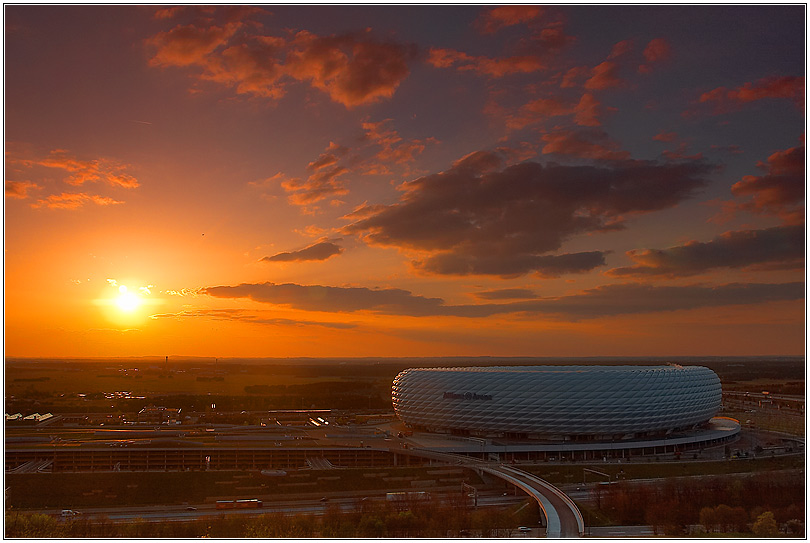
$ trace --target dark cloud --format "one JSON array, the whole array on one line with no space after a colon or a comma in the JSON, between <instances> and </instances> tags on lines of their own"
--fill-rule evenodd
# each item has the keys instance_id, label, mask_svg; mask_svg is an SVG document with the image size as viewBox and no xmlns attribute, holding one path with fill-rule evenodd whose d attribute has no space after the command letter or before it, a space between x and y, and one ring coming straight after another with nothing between
<instances>
[{"instance_id":1,"label":"dark cloud","mask_svg":"<svg viewBox=\"0 0 810 543\"><path fill-rule=\"evenodd\" d=\"M603 251L587 252L542 256L524 254L510 255L462 254L451 252L438 253L424 260L412 263L416 269L426 273L446 275L497 275L503 277L516 277L533 271L540 277L557 277L564 274L585 273L605 264Z\"/></svg>"},{"instance_id":2,"label":"dark cloud","mask_svg":"<svg viewBox=\"0 0 810 543\"><path fill-rule=\"evenodd\" d=\"M623 160L597 166L569 166L526 162L504 167L499 154L481 151L466 156L446 171L419 178L402 186L404 193L399 203L357 211L355 222L344 228L346 233L362 235L366 243L431 253L420 259L417 267L427 272L460 274L477 273L507 276L535 271L549 275L590 270L604 262L600 252L554 255L566 240L574 235L622 228L627 216L669 208L688 198L703 185L712 167L702 162L661 164L655 162Z\"/></svg>"},{"instance_id":3,"label":"dark cloud","mask_svg":"<svg viewBox=\"0 0 810 543\"><path fill-rule=\"evenodd\" d=\"M28 181L17 181L5 180L5 196L10 198L23 199L28 198L30 190L35 190L41 188L40 186L35 183Z\"/></svg>"},{"instance_id":4,"label":"dark cloud","mask_svg":"<svg viewBox=\"0 0 810 543\"><path fill-rule=\"evenodd\" d=\"M746 305L788 300L801 300L804 296L804 282L781 284L730 284L715 286L694 285L690 286L659 286L644 284L623 284L607 285L584 291L578 294L534 302L521 302L508 305L514 312L521 308L528 312L550 313L574 319L579 318L593 318L629 314L649 313L734 305Z\"/></svg>"},{"instance_id":5,"label":"dark cloud","mask_svg":"<svg viewBox=\"0 0 810 543\"><path fill-rule=\"evenodd\" d=\"M236 321L262 325L281 326L315 326L338 329L348 329L357 328L356 324L351 323L308 321L278 318L265 318L241 309L201 309L197 310L185 310L175 313L152 314L150 318L155 320L160 319L208 318L212 320L229 321Z\"/></svg>"},{"instance_id":6,"label":"dark cloud","mask_svg":"<svg viewBox=\"0 0 810 543\"><path fill-rule=\"evenodd\" d=\"M497 289L485 291L480 291L472 294L479 299L490 300L521 299L533 299L538 298L538 295L533 291L529 289L511 288L506 289Z\"/></svg>"},{"instance_id":7,"label":"dark cloud","mask_svg":"<svg viewBox=\"0 0 810 543\"><path fill-rule=\"evenodd\" d=\"M311 311L343 312L366 311L388 314L416 316L435 315L444 301L438 298L426 298L401 289L370 289L363 287L337 287L313 285L309 286L293 284L276 284L268 282L259 284L241 284L237 286L218 286L205 288L203 292L213 297L226 298L247 298L259 302L289 306L293 308Z\"/></svg>"},{"instance_id":8,"label":"dark cloud","mask_svg":"<svg viewBox=\"0 0 810 543\"><path fill-rule=\"evenodd\" d=\"M263 257L260 261L275 262L306 261L321 261L342 253L344 249L332 241L321 241L298 251L282 252L272 256Z\"/></svg>"},{"instance_id":9,"label":"dark cloud","mask_svg":"<svg viewBox=\"0 0 810 543\"><path fill-rule=\"evenodd\" d=\"M617 268L607 271L608 276L657 276L678 277L694 275L718 268L743 268L758 265L766 265L770 268L776 267L789 268L802 268L804 264L805 237L804 226L784 226L761 230L752 230L727 232L709 242L701 242L693 241L684 245L662 249L648 249L640 251L630 251L626 254L635 262L634 266Z\"/></svg>"},{"instance_id":10,"label":"dark cloud","mask_svg":"<svg viewBox=\"0 0 810 543\"><path fill-rule=\"evenodd\" d=\"M400 289L370 289L362 287L332 287L328 286L266 283L208 287L202 293L219 298L247 298L259 302L287 306L298 310L329 312L344 312L367 311L379 314L414 316L447 316L478 318L501 314L542 314L571 320L733 305L747 305L789 300L801 300L804 296L804 282L780 284L730 284L715 286L658 286L647 284L624 284L606 285L566 296L500 304L446 305L442 299L422 297Z\"/></svg>"}]
</instances>

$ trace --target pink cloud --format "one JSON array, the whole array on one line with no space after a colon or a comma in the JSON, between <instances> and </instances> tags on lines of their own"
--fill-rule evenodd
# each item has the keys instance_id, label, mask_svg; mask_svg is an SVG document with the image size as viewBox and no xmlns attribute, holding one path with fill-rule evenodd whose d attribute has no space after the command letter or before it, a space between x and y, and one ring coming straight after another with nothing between
<instances>
[{"instance_id":1,"label":"pink cloud","mask_svg":"<svg viewBox=\"0 0 810 543\"><path fill-rule=\"evenodd\" d=\"M300 206L312 204L329 197L346 194L349 192L340 178L348 172L347 168L340 166L335 166L316 171L305 180L294 178L284 180L281 185L287 192L291 193L289 197L290 202Z\"/></svg>"},{"instance_id":2,"label":"pink cloud","mask_svg":"<svg viewBox=\"0 0 810 543\"><path fill-rule=\"evenodd\" d=\"M605 160L624 160L630 158L630 153L621 149L619 144L608 137L606 133L600 130L583 130L577 131L564 129L560 129L553 132L543 135L542 139L545 143L542 154L558 154L590 159Z\"/></svg>"},{"instance_id":3,"label":"pink cloud","mask_svg":"<svg viewBox=\"0 0 810 543\"><path fill-rule=\"evenodd\" d=\"M561 84L561 88L569 88L578 86L591 72L587 66L582 66L569 69L564 75Z\"/></svg>"},{"instance_id":4,"label":"pink cloud","mask_svg":"<svg viewBox=\"0 0 810 543\"><path fill-rule=\"evenodd\" d=\"M154 17L156 19L169 19L173 18L183 10L183 6L174 6L160 9L155 12Z\"/></svg>"},{"instance_id":5,"label":"pink cloud","mask_svg":"<svg viewBox=\"0 0 810 543\"><path fill-rule=\"evenodd\" d=\"M805 83L804 77L794 76L785 76L760 79L755 82L747 82L741 86L730 90L725 87L719 87L702 94L698 99L699 103L710 105L714 114L720 114L733 111L748 103L765 99L785 99L793 102L798 109L804 109Z\"/></svg>"},{"instance_id":6,"label":"pink cloud","mask_svg":"<svg viewBox=\"0 0 810 543\"><path fill-rule=\"evenodd\" d=\"M438 68L449 68L455 66L458 71L471 71L483 76L497 78L520 73L531 73L542 69L546 66L537 55L525 55L497 58L492 58L481 56L472 56L456 50L439 48L432 48L429 53L428 63Z\"/></svg>"},{"instance_id":7,"label":"pink cloud","mask_svg":"<svg viewBox=\"0 0 810 543\"><path fill-rule=\"evenodd\" d=\"M655 64L658 64L667 60L671 57L671 48L668 42L662 38L658 38L650 41L644 50L643 55L646 61L646 64L640 65L638 71L642 73L650 73L653 69Z\"/></svg>"},{"instance_id":8,"label":"pink cloud","mask_svg":"<svg viewBox=\"0 0 810 543\"><path fill-rule=\"evenodd\" d=\"M475 23L483 34L492 34L503 28L523 23L527 23L539 18L544 12L544 8L539 6L527 5L516 5L512 6L502 6L496 7L484 12Z\"/></svg>"},{"instance_id":9,"label":"pink cloud","mask_svg":"<svg viewBox=\"0 0 810 543\"><path fill-rule=\"evenodd\" d=\"M394 129L390 127L390 119L378 122L365 122L361 125L365 131L365 140L380 148L375 154L372 160L366 162L363 166L365 173L370 174L390 173L388 165L406 165L412 163L429 146L439 142L434 138L414 139L405 142ZM405 174L411 173L407 169Z\"/></svg>"},{"instance_id":10,"label":"pink cloud","mask_svg":"<svg viewBox=\"0 0 810 543\"><path fill-rule=\"evenodd\" d=\"M632 51L634 44L633 40L629 39L618 42L614 45L607 59L612 59L617 58L623 56Z\"/></svg>"},{"instance_id":11,"label":"pink cloud","mask_svg":"<svg viewBox=\"0 0 810 543\"><path fill-rule=\"evenodd\" d=\"M766 163L758 162L757 167L766 172L761 176L747 175L732 186L731 193L738 197L749 197L748 201L736 204L735 208L757 214L778 216L787 224L800 224L804 222L805 172L805 147L803 145L782 151L778 151L769 156Z\"/></svg>"},{"instance_id":12,"label":"pink cloud","mask_svg":"<svg viewBox=\"0 0 810 543\"><path fill-rule=\"evenodd\" d=\"M216 26L199 27L195 25L179 25L166 32L161 32L147 40L148 44L156 49L156 53L150 61L150 65L163 67L172 66L188 66L195 65L206 66L209 61L209 55L218 48L227 44L229 39L234 35L241 25L237 23L231 23L222 27Z\"/></svg>"},{"instance_id":13,"label":"pink cloud","mask_svg":"<svg viewBox=\"0 0 810 543\"><path fill-rule=\"evenodd\" d=\"M556 22L550 24L535 34L532 38L536 45L540 47L544 50L558 50L575 41L577 39L572 36L565 34L562 22Z\"/></svg>"},{"instance_id":14,"label":"pink cloud","mask_svg":"<svg viewBox=\"0 0 810 543\"><path fill-rule=\"evenodd\" d=\"M581 98L575 109L575 123L581 126L601 126L599 118L603 115L603 109L601 103L590 93L585 93Z\"/></svg>"},{"instance_id":15,"label":"pink cloud","mask_svg":"<svg viewBox=\"0 0 810 543\"><path fill-rule=\"evenodd\" d=\"M82 207L87 203L91 203L102 206L115 205L125 203L108 197L84 193L63 193L58 195L51 195L44 199L40 199L35 203L30 205L33 208L41 208L74 210Z\"/></svg>"},{"instance_id":16,"label":"pink cloud","mask_svg":"<svg viewBox=\"0 0 810 543\"><path fill-rule=\"evenodd\" d=\"M661 132L652 138L654 141L669 142L673 142L679 140L678 134L674 132Z\"/></svg>"},{"instance_id":17,"label":"pink cloud","mask_svg":"<svg viewBox=\"0 0 810 543\"><path fill-rule=\"evenodd\" d=\"M352 107L391 97L401 82L409 73L408 63L415 57L415 49L397 43L377 41L365 34L320 37L302 30L295 36L286 60L286 72L296 79L308 81L315 87L328 93L333 101Z\"/></svg>"},{"instance_id":18,"label":"pink cloud","mask_svg":"<svg viewBox=\"0 0 810 543\"><path fill-rule=\"evenodd\" d=\"M541 98L536 99L524 105L517 114L507 116L506 124L509 129L521 129L529 125L537 123L552 117L572 115L575 123L581 126L601 126L600 117L605 113L602 104L590 93L585 93L578 102L574 102L555 97Z\"/></svg>"},{"instance_id":19,"label":"pink cloud","mask_svg":"<svg viewBox=\"0 0 810 543\"><path fill-rule=\"evenodd\" d=\"M622 86L624 84L618 76L619 67L617 63L610 61L605 61L591 69L591 77L584 83L584 88L594 90L601 90L609 88Z\"/></svg>"},{"instance_id":20,"label":"pink cloud","mask_svg":"<svg viewBox=\"0 0 810 543\"><path fill-rule=\"evenodd\" d=\"M248 21L249 17L262 10L253 7L224 9L209 7L211 14L187 25L180 25L149 38L146 43L154 50L150 66L197 68L196 78L234 88L236 93L276 100L285 95L285 84L292 80L303 81L328 94L332 100L349 108L390 98L409 72L409 64L416 56L415 47L388 41L376 40L367 32L328 36L319 36L306 31L297 32L289 39L261 34L261 25ZM218 14L219 24L212 23L214 11Z\"/></svg>"},{"instance_id":21,"label":"pink cloud","mask_svg":"<svg viewBox=\"0 0 810 543\"><path fill-rule=\"evenodd\" d=\"M71 173L64 181L71 185L78 186L88 182L94 182L103 181L113 186L118 186L126 188L136 188L140 185L137 179L124 171L131 166L109 159L82 160L74 157L64 150L55 150L50 152L48 157L36 163L49 168L61 169Z\"/></svg>"}]
</instances>

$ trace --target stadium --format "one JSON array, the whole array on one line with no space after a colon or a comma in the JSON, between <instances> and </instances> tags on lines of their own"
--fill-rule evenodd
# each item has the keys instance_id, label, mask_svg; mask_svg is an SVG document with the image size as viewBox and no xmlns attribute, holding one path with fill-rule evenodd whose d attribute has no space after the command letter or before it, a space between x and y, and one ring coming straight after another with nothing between
<instances>
[{"instance_id":1,"label":"stadium","mask_svg":"<svg viewBox=\"0 0 810 543\"><path fill-rule=\"evenodd\" d=\"M668 365L664 366L511 366L407 369L398 374L392 385L392 398L394 410L401 421L413 429L431 432L488 438L496 437L553 442L606 442L659 439L678 436L689 441L690 432L708 429L712 419L721 407L722 391L719 377L706 367Z\"/></svg>"}]
</instances>

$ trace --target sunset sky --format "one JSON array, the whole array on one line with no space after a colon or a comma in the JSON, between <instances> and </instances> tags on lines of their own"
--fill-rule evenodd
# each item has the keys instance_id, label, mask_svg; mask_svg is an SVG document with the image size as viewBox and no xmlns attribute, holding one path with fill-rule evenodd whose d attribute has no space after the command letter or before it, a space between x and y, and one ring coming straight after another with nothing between
<instances>
[{"instance_id":1,"label":"sunset sky","mask_svg":"<svg viewBox=\"0 0 810 543\"><path fill-rule=\"evenodd\" d=\"M621 356L802 354L804 350L805 160L805 6L314 7L83 7L6 5L5 10L5 352L7 356L71 357L166 355L237 357L337 356Z\"/></svg>"}]
</instances>

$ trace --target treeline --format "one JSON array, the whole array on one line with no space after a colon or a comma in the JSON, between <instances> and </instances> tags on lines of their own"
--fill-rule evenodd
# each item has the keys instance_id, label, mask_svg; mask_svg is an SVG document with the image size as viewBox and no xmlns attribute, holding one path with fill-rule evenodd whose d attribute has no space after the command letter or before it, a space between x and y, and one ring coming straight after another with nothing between
<instances>
[{"instance_id":1,"label":"treeline","mask_svg":"<svg viewBox=\"0 0 810 543\"><path fill-rule=\"evenodd\" d=\"M793 519L804 520L804 476L788 472L772 473L760 473L746 477L724 477L669 479L656 485L627 482L598 486L594 494L598 513L608 517L617 524L638 525L650 525L668 535L688 534L690 525L703 524L708 531L739 532L750 532L763 513L770 512L783 533L792 530L803 530L803 526L787 524Z\"/></svg>"},{"instance_id":2,"label":"treeline","mask_svg":"<svg viewBox=\"0 0 810 543\"><path fill-rule=\"evenodd\" d=\"M537 526L539 512L535 503L508 508L485 508L476 510L459 498L454 504L454 500L418 502L405 506L388 502L370 502L360 501L352 512L341 511L338 505L329 505L322 516L276 512L256 516L224 515L186 522L161 522L138 520L125 524L112 523L107 517L94 519L80 517L63 521L47 515L7 512L5 519L5 538L191 538L204 537L227 538L407 538L411 537L432 538L457 537L461 535L472 535L480 537L508 537L516 532L519 525Z\"/></svg>"}]
</instances>

